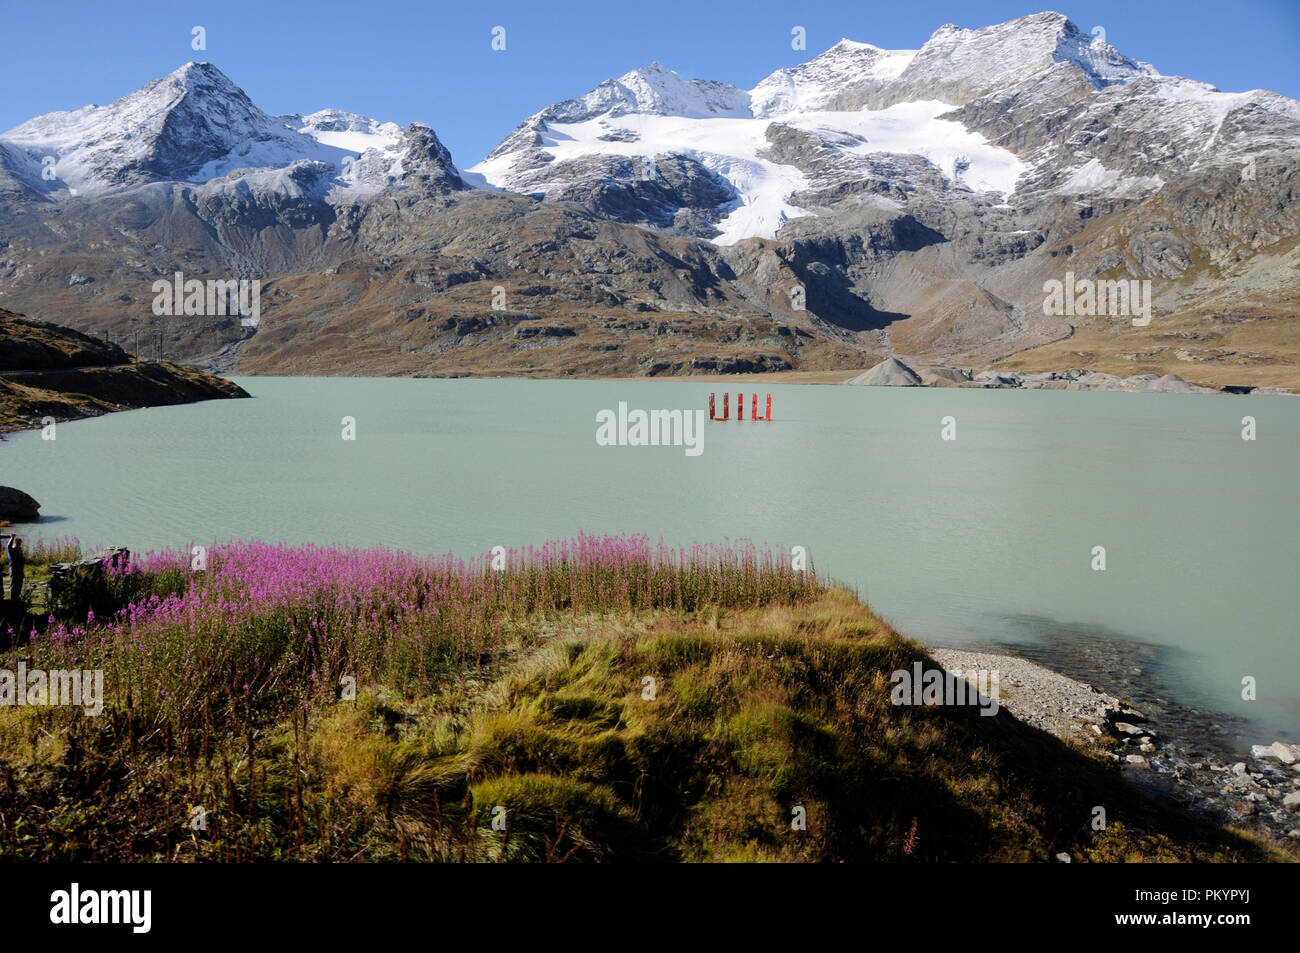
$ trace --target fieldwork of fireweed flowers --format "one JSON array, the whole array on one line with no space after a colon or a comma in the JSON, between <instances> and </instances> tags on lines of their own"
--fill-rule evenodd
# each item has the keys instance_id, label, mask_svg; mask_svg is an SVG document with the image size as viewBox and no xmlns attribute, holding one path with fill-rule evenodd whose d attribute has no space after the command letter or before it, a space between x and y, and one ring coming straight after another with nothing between
<instances>
[{"instance_id":1,"label":"fieldwork of fireweed flowers","mask_svg":"<svg viewBox=\"0 0 1300 953\"><path fill-rule=\"evenodd\" d=\"M671 548L639 536L584 536L467 561L385 550L246 542L146 554L83 576L29 632L12 631L0 668L103 671L103 712L46 705L0 705L0 860L525 860L1047 860L1065 850L1081 858L1262 859L1271 849L1143 800L1094 757L1006 717L982 718L977 707L891 705L889 673L931 660L843 588L829 587L787 552L744 543ZM34 575L79 553L75 540L32 544ZM1113 820L1100 832L1086 823L1100 802Z\"/></svg>"},{"instance_id":2,"label":"fieldwork of fireweed flowers","mask_svg":"<svg viewBox=\"0 0 1300 953\"><path fill-rule=\"evenodd\" d=\"M58 662L105 669L111 694L140 717L181 729L214 708L223 713L287 712L291 706L339 698L358 685L381 685L406 695L427 694L444 681L482 674L483 665L522 635L516 629L540 613L598 613L669 609L691 613L703 605L735 609L807 601L819 590L814 573L791 570L788 558L750 546L652 547L647 537L583 536L507 553L503 570L490 569L490 556L468 562L450 557L427 559L389 550L241 543L213 547L207 569L194 572L189 550L154 553L106 569L105 589L125 604L111 617L73 625L57 621L37 642L33 654L43 665Z\"/></svg>"}]
</instances>

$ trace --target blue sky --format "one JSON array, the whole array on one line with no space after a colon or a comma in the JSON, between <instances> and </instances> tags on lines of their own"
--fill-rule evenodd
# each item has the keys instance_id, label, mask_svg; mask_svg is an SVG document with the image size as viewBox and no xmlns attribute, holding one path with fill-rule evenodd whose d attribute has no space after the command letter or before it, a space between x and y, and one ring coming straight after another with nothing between
<instances>
[{"instance_id":1,"label":"blue sky","mask_svg":"<svg viewBox=\"0 0 1300 953\"><path fill-rule=\"evenodd\" d=\"M735 0L724 5L703 0L611 0L581 3L570 0L403 2L316 0L291 4L238 0L204 3L164 0L124 3L65 0L55 3L0 0L5 45L0 131L40 113L110 101L194 59L215 62L268 113L309 112L332 106L403 124L416 120L429 121L463 167L478 161L523 118L552 102L583 93L604 79L657 60L684 76L717 79L748 88L771 71L809 59L844 36L890 48L917 48L944 22L975 28L1046 9L1061 10L1086 31L1102 25L1108 41L1130 56L1153 63L1161 72L1198 78L1230 91L1263 87L1300 99L1300 0L1070 0L1062 3L973 0L954 2L857 0L797 3L786 0ZM807 31L807 53L791 50L791 28L799 24ZM191 50L191 30L196 24L206 28L207 51ZM506 51L491 50L492 27L506 27Z\"/></svg>"}]
</instances>

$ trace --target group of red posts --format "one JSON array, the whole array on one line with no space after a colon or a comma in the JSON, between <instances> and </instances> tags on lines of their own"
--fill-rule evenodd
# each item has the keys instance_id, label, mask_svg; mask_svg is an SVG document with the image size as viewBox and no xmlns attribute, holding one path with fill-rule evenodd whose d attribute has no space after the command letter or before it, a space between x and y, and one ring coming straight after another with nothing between
<instances>
[{"instance_id":1,"label":"group of red posts","mask_svg":"<svg viewBox=\"0 0 1300 953\"><path fill-rule=\"evenodd\" d=\"M726 421L730 418L729 393L724 393L723 398L722 417L717 417L715 410L715 394L711 393L709 399L709 420ZM756 392L752 396L750 420L759 420L758 407L758 396ZM737 395L737 421L744 419L744 397L743 392ZM769 393L766 397L766 410L765 415L762 419L770 422L772 409L772 398Z\"/></svg>"}]
</instances>

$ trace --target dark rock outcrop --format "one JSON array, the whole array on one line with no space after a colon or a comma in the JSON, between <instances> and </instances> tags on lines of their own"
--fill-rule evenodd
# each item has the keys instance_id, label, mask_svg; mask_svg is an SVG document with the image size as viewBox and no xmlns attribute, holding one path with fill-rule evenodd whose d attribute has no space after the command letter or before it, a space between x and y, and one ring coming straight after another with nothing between
<instances>
[{"instance_id":1,"label":"dark rock outcrop","mask_svg":"<svg viewBox=\"0 0 1300 953\"><path fill-rule=\"evenodd\" d=\"M0 485L0 520L13 521L33 521L39 518L39 512L40 504L28 494L15 488Z\"/></svg>"}]
</instances>

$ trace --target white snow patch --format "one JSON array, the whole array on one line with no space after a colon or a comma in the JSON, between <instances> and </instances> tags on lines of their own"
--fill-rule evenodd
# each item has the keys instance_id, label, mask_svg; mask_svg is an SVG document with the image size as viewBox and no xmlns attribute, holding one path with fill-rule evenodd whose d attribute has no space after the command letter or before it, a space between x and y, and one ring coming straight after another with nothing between
<instances>
[{"instance_id":1,"label":"white snow patch","mask_svg":"<svg viewBox=\"0 0 1300 953\"><path fill-rule=\"evenodd\" d=\"M961 175L962 183L975 190L1010 194L1027 164L956 122L937 118L952 107L939 101L903 103L878 111L810 112L787 118L694 118L626 113L614 121L604 116L577 123L550 123L542 136L542 148L559 163L591 156L655 157L667 153L688 156L729 181L739 195L738 205L717 224L722 233L712 240L726 246L749 237L771 238L786 221L814 213L790 204L790 197L811 185L801 170L763 157L770 145L765 134L774 120L815 134L845 154L860 156L884 153L918 155L933 163L951 182L958 159L970 163ZM511 168L517 156L506 154L479 163L468 170L496 187L538 191L527 180L527 172L517 176ZM613 125L636 135L632 141L601 141Z\"/></svg>"},{"instance_id":2,"label":"white snow patch","mask_svg":"<svg viewBox=\"0 0 1300 953\"><path fill-rule=\"evenodd\" d=\"M543 148L560 162L596 155L609 155L652 158L665 152L689 156L732 183L739 195L739 206L718 224L722 233L713 240L723 246L753 236L771 237L787 219L811 214L786 203L789 196L808 185L806 178L798 169L760 158L757 153L769 145L764 137L769 121L738 118L692 118L677 116L629 114L618 117L617 126L637 134L634 142L602 141L598 137L608 132L610 125L599 118L577 123L551 123L543 136ZM495 186L510 187L513 155L506 155L480 163L469 170Z\"/></svg>"},{"instance_id":3,"label":"white snow patch","mask_svg":"<svg viewBox=\"0 0 1300 953\"><path fill-rule=\"evenodd\" d=\"M940 119L940 115L951 111L951 105L933 100L897 104L884 110L851 112L812 112L784 121L787 125L808 131L823 130L850 134L866 141L838 147L848 155L897 154L922 156L939 169L950 182L956 177L956 166L959 160L970 163L961 176L962 183L975 191L998 192L1008 196L1029 166L1012 153L989 143L982 135L970 131L956 121Z\"/></svg>"},{"instance_id":4,"label":"white snow patch","mask_svg":"<svg viewBox=\"0 0 1300 953\"><path fill-rule=\"evenodd\" d=\"M1163 187L1165 181L1158 176L1125 176L1119 171L1107 168L1095 158L1073 170L1067 179L1054 190L1064 194L1088 194L1100 192L1116 195L1137 194L1157 190Z\"/></svg>"},{"instance_id":5,"label":"white snow patch","mask_svg":"<svg viewBox=\"0 0 1300 953\"><path fill-rule=\"evenodd\" d=\"M463 182L469 187L473 189L479 189L493 191L503 191L503 190L489 182L485 176L480 173L471 171L468 169L458 167L457 170Z\"/></svg>"}]
</instances>

